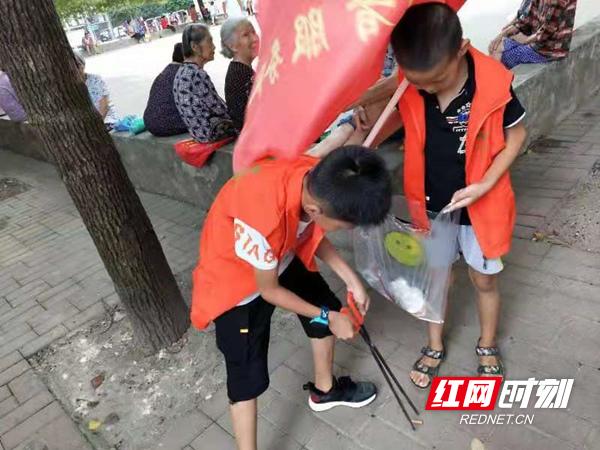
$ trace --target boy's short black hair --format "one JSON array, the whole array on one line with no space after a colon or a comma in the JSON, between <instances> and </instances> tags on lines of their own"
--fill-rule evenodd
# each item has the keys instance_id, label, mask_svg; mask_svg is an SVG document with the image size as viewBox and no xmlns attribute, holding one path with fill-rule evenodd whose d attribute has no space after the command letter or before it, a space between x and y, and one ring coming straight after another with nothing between
<instances>
[{"instance_id":1,"label":"boy's short black hair","mask_svg":"<svg viewBox=\"0 0 600 450\"><path fill-rule=\"evenodd\" d=\"M333 151L319 162L309 173L307 181L307 189L322 205L324 212L328 217L350 223L357 226L374 225L382 222L390 209L392 192L391 177L382 158L372 150L359 146L344 146Z\"/></svg>"},{"instance_id":2,"label":"boy's short black hair","mask_svg":"<svg viewBox=\"0 0 600 450\"><path fill-rule=\"evenodd\" d=\"M426 3L409 7L392 32L391 37L391 43L399 66L409 70L426 71L443 62L448 58L456 55L460 49L463 37L462 26L456 13L450 6L440 3Z\"/></svg>"}]
</instances>

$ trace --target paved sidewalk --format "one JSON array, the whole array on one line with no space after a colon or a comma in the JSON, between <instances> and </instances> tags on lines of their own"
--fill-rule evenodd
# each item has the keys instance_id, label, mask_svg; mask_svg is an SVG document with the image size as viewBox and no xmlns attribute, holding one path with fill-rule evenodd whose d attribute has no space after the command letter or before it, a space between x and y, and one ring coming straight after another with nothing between
<instances>
[{"instance_id":1,"label":"paved sidewalk","mask_svg":"<svg viewBox=\"0 0 600 450\"><path fill-rule=\"evenodd\" d=\"M32 439L48 443L50 450L77 450L91 448L52 395L35 375L26 359L54 341L100 318L119 302L109 277L87 232L53 166L0 150L0 178L11 177L26 183L32 188L28 191L0 202L0 450L25 449L24 445ZM142 192L141 196L151 217L171 266L175 272L189 272L197 257L197 241L202 215L189 205Z\"/></svg>"},{"instance_id":2,"label":"paved sidewalk","mask_svg":"<svg viewBox=\"0 0 600 450\"><path fill-rule=\"evenodd\" d=\"M530 410L518 412L535 413L535 423L525 426L459 425L459 413L422 413L425 424L415 433L410 432L365 347L359 342L338 344L336 362L340 371L374 379L382 389L379 399L363 411L339 409L317 415L309 412L301 385L310 377L312 364L308 345L294 320L288 329L273 331L271 387L260 401L260 449L350 450L355 449L467 449L473 437L481 438L487 449L600 449L600 276L600 255L530 240L533 232L600 158L600 96L558 126L543 148L520 159L512 173L517 192L519 213L513 249L501 279L504 305L499 339L510 378L576 378L568 410ZM26 449L29 442L45 443L49 450L77 450L91 448L58 402L34 373L26 359L54 341L100 317L119 301L91 241L52 166L0 150L0 178L13 177L31 186L28 191L0 202L0 450ZM367 320L373 337L418 405L424 405L425 393L413 390L405 374L425 341L425 326L378 297ZM141 194L174 271L187 274L195 262L202 214L189 205L145 193ZM478 334L473 293L463 266L452 294L447 343L449 357L441 373L448 375L469 375L477 368L474 348ZM197 417L186 417L173 424L163 449L205 450L234 448L224 390L202 405ZM337 291L343 286L331 279Z\"/></svg>"}]
</instances>

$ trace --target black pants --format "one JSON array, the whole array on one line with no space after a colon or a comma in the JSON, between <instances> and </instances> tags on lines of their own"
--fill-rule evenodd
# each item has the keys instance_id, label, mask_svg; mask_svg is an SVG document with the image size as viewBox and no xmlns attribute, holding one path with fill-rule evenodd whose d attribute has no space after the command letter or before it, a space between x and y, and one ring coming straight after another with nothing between
<instances>
[{"instance_id":1,"label":"black pants","mask_svg":"<svg viewBox=\"0 0 600 450\"><path fill-rule=\"evenodd\" d=\"M256 398L266 390L269 384L268 363L268 351L270 336L270 320L275 307L260 296L248 304L236 307L219 316L215 321L217 346L224 356L226 362L228 396L232 403ZM341 310L341 303L318 272L309 272L299 259L295 258L279 279L280 285L290 290L304 300L318 307L327 306L330 310L337 311ZM331 335L330 329L310 324L311 318L298 316L308 338L323 338Z\"/></svg>"}]
</instances>

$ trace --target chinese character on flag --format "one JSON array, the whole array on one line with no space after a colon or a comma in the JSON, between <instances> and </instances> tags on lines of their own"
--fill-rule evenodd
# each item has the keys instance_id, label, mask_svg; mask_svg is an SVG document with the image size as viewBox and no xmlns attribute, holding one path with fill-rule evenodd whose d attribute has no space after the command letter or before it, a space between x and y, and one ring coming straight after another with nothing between
<instances>
[{"instance_id":1,"label":"chinese character on flag","mask_svg":"<svg viewBox=\"0 0 600 450\"><path fill-rule=\"evenodd\" d=\"M246 168L258 159L269 156L280 158L293 158L305 152L339 114L379 79L391 31L409 5L421 2L410 0L260 0L260 13L261 45L257 70L246 113L245 124L234 150L234 171ZM457 10L465 0L447 0L448 4Z\"/></svg>"}]
</instances>

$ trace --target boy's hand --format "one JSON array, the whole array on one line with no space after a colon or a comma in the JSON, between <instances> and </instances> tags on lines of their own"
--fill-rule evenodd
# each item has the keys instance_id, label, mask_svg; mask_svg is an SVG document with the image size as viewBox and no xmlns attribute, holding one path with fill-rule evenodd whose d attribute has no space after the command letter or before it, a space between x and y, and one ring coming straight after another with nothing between
<instances>
[{"instance_id":1,"label":"boy's hand","mask_svg":"<svg viewBox=\"0 0 600 450\"><path fill-rule=\"evenodd\" d=\"M471 205L493 188L503 175L507 173L511 165L517 157L527 137L527 132L525 127L521 121L513 126L505 129L505 135L506 147L496 157L480 182L472 184L454 193L449 205L442 210L443 214L449 212Z\"/></svg>"},{"instance_id":2,"label":"boy's hand","mask_svg":"<svg viewBox=\"0 0 600 450\"><path fill-rule=\"evenodd\" d=\"M334 311L330 311L329 316L329 328L332 333L339 339L345 340L352 339L355 334L355 330L354 325L349 317L339 312Z\"/></svg>"},{"instance_id":3,"label":"boy's hand","mask_svg":"<svg viewBox=\"0 0 600 450\"><path fill-rule=\"evenodd\" d=\"M368 310L370 301L366 291L359 277L353 269L343 260L329 241L325 238L321 242L315 255L323 261L345 282L348 292L353 294L358 310L364 315Z\"/></svg>"},{"instance_id":4,"label":"boy's hand","mask_svg":"<svg viewBox=\"0 0 600 450\"><path fill-rule=\"evenodd\" d=\"M348 284L347 287L348 292L352 294L355 303L362 316L366 315L370 305L370 298L364 286L357 277L352 283Z\"/></svg>"},{"instance_id":5,"label":"boy's hand","mask_svg":"<svg viewBox=\"0 0 600 450\"><path fill-rule=\"evenodd\" d=\"M366 131L370 129L370 125L368 116L366 111L364 107L359 105L353 110L353 114L354 122L357 128L362 131Z\"/></svg>"},{"instance_id":6,"label":"boy's hand","mask_svg":"<svg viewBox=\"0 0 600 450\"><path fill-rule=\"evenodd\" d=\"M489 187L482 183L475 183L455 192L450 203L442 212L447 213L469 206L475 202L489 191Z\"/></svg>"}]
</instances>

